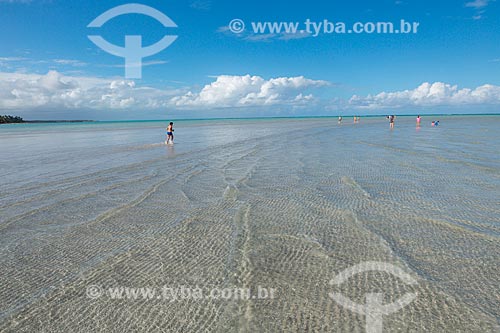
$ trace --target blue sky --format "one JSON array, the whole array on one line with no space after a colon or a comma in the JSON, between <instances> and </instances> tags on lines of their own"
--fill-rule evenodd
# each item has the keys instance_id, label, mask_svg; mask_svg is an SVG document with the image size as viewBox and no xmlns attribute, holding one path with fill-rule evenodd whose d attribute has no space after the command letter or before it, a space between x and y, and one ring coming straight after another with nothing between
<instances>
[{"instance_id":1,"label":"blue sky","mask_svg":"<svg viewBox=\"0 0 500 333\"><path fill-rule=\"evenodd\" d=\"M0 0L0 113L20 115L30 119L153 119L160 118L313 115L460 112L498 112L500 104L500 1L477 0L433 1L309 1L305 2L273 1L145 1L139 2L163 12L177 24L178 28L166 28L153 18L136 14L118 16L99 28L87 28L89 22L110 8L129 3L123 1ZM321 34L316 37L310 35L256 34L251 31L251 22L303 22L307 19L317 21L345 22L348 26L356 22L419 22L417 34ZM144 45L154 44L165 35L178 35L177 41L159 53L143 59L142 79L124 79L124 59L104 52L86 37L96 33L115 45L123 45L125 35L142 35ZM234 17L245 21L246 31L235 35L226 28Z\"/></svg>"}]
</instances>

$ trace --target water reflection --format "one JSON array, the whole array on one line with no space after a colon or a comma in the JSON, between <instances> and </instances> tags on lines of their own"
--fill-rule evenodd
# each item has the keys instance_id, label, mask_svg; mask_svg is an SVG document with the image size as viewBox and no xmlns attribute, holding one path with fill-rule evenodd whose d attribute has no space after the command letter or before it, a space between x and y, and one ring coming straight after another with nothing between
<instances>
[{"instance_id":1,"label":"water reflection","mask_svg":"<svg viewBox=\"0 0 500 333\"><path fill-rule=\"evenodd\" d=\"M166 150L167 156L172 157L174 157L176 155L175 152L175 148L174 144L165 144L166 148Z\"/></svg>"}]
</instances>

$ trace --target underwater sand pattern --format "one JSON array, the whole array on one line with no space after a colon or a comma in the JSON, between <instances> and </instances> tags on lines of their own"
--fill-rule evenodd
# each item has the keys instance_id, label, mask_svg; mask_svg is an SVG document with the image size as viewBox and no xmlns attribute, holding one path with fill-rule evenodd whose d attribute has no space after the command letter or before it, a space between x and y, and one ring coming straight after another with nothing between
<instances>
[{"instance_id":1,"label":"underwater sand pattern","mask_svg":"<svg viewBox=\"0 0 500 333\"><path fill-rule=\"evenodd\" d=\"M387 304L412 291L418 295L411 304L383 319L384 332L499 332L500 310L499 278L500 266L499 161L494 159L495 146L484 137L459 136L442 125L441 132L406 138L403 130L416 131L409 124L390 133L385 123L366 123L338 126L335 120L307 120L298 134L290 121L272 125L280 129L257 140L250 138L175 153L176 148L154 145L143 148L157 153L155 157L86 173L7 187L0 195L0 332L134 332L365 332L365 318L336 303L328 294L336 291L363 305L366 292L383 292ZM204 289L261 286L277 289L274 299L224 300L180 300L173 302L157 299L118 300L102 297L93 300L86 295L87 286L116 287L198 286ZM366 261L382 261L401 267L419 282L415 285L405 285L401 280L381 271L357 274L339 287L329 283L340 271ZM476 149L467 149L481 138L487 142ZM444 139L451 143L435 150Z\"/></svg>"}]
</instances>

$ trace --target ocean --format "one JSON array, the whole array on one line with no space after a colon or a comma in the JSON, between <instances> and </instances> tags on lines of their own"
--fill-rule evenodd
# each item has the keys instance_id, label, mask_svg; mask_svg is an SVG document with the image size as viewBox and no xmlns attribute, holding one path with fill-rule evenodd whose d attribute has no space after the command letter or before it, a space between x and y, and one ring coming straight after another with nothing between
<instances>
[{"instance_id":1,"label":"ocean","mask_svg":"<svg viewBox=\"0 0 500 333\"><path fill-rule=\"evenodd\" d=\"M56 332L101 330L120 332L132 330L192 332L199 331L364 331L370 320L336 301L330 293L339 292L359 304L364 304L367 293L380 292L385 303L395 302L407 292L417 295L411 303L383 317L384 332L401 331L456 332L498 332L500 319L499 273L500 269L500 116L423 116L421 127L416 127L414 117L397 117L394 130L384 117L362 117L358 124L346 117L340 125L336 118L272 118L250 119L174 120L175 145L164 145L166 121L18 124L0 125L0 174L0 331L47 331ZM165 288L266 288L275 290L275 298L251 299L215 298L166 300L164 296L113 299L108 288ZM385 272L359 272L340 285L331 282L340 272L360 264L377 262L399 267L416 280L411 286ZM89 286L99 289L98 297L89 294ZM432 127L431 120L440 120L440 126Z\"/></svg>"}]
</instances>

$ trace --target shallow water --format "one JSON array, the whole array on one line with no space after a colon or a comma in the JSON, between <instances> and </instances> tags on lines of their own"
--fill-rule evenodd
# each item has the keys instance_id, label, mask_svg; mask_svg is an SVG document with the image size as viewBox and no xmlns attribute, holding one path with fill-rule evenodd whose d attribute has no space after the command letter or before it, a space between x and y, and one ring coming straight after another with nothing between
<instances>
[{"instance_id":1,"label":"shallow water","mask_svg":"<svg viewBox=\"0 0 500 333\"><path fill-rule=\"evenodd\" d=\"M498 331L500 300L498 273L500 269L500 159L498 151L500 116L451 117L440 117L440 127L433 128L426 116L416 129L413 117L398 117L392 131L385 119L364 118L357 125L346 119L341 126L332 118L176 121L175 146L163 146L165 122L129 122L70 124L33 124L9 125L0 127L2 185L0 199L0 331L122 331L126 330L171 331L365 331L365 317L341 306L328 295L335 290L363 305L366 292L382 291L388 304L410 290L418 295L411 304L383 319L384 331L481 332ZM157 299L140 300L92 299L85 295L88 286L119 287L199 286L203 288L250 287L264 286L278 290L274 300L182 300L173 302ZM419 282L410 287L384 272L360 273L341 286L333 286L328 282L343 269L368 261L381 261L401 267Z\"/></svg>"}]
</instances>

